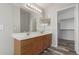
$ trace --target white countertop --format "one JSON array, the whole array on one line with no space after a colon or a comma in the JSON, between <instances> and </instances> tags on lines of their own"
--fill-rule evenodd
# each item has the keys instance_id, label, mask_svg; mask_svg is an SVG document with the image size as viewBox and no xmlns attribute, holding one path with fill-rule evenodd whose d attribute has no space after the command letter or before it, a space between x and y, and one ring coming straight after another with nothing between
<instances>
[{"instance_id":1,"label":"white countertop","mask_svg":"<svg viewBox=\"0 0 79 59\"><path fill-rule=\"evenodd\" d=\"M20 40L22 40L32 38L44 35L49 34L51 34L51 32L46 32L42 33L38 32L31 32L29 36L28 34L27 36L28 32L24 33L13 33L12 37L15 39Z\"/></svg>"}]
</instances>

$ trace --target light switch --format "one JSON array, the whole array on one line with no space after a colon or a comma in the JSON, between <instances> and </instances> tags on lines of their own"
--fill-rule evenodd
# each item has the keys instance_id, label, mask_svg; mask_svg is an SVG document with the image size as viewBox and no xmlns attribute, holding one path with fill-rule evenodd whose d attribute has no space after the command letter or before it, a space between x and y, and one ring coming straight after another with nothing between
<instances>
[{"instance_id":1,"label":"light switch","mask_svg":"<svg viewBox=\"0 0 79 59\"><path fill-rule=\"evenodd\" d=\"M3 25L0 25L0 31L4 30L3 29Z\"/></svg>"}]
</instances>

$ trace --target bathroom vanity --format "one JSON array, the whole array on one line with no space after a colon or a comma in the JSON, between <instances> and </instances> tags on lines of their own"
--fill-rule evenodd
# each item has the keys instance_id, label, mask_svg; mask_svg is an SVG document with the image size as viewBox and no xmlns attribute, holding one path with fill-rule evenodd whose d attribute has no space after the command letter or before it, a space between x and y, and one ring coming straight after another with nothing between
<instances>
[{"instance_id":1,"label":"bathroom vanity","mask_svg":"<svg viewBox=\"0 0 79 59\"><path fill-rule=\"evenodd\" d=\"M46 49L50 47L52 42L52 34L50 32L40 33L34 32L30 34L26 33L15 33L13 34L14 42L14 54L17 55L37 55L44 51Z\"/></svg>"}]
</instances>

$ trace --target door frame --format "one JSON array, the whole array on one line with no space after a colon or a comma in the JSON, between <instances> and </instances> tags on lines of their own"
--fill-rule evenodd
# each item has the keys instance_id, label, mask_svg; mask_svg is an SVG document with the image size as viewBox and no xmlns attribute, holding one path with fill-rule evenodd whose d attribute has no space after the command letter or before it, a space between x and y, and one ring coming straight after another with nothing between
<instances>
[{"instance_id":1,"label":"door frame","mask_svg":"<svg viewBox=\"0 0 79 59\"><path fill-rule=\"evenodd\" d=\"M75 28L78 24L76 26L76 24L78 20L77 17L78 19L77 15L78 17L78 8L77 4L73 4L64 8L62 8L56 11L57 15L58 13L58 12L69 8L74 7L75 8L74 11L74 21L75 19L74 24ZM75 37L78 36L77 31L78 33L77 29L74 29L74 35L75 43L74 41L75 45L75 49L73 49L77 52L75 53L78 53L78 46L77 48L78 45L77 40L78 42L78 38ZM57 17L57 40L56 38L57 42L57 48L58 46L58 14ZM75 15L76 15L76 16L75 17ZM77 21L76 22L76 20L77 20Z\"/></svg>"}]
</instances>

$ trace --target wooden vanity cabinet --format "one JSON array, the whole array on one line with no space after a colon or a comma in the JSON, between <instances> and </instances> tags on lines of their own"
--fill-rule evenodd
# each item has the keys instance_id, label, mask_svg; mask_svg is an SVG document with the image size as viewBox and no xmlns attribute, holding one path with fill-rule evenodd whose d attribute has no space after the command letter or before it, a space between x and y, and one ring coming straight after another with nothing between
<instances>
[{"instance_id":1,"label":"wooden vanity cabinet","mask_svg":"<svg viewBox=\"0 0 79 59\"><path fill-rule=\"evenodd\" d=\"M52 37L50 36L53 34L49 34L41 36L28 39L23 40L19 40L15 39L14 42L14 54L17 55L37 55L44 51L44 49L46 49L51 46L52 41Z\"/></svg>"}]
</instances>

